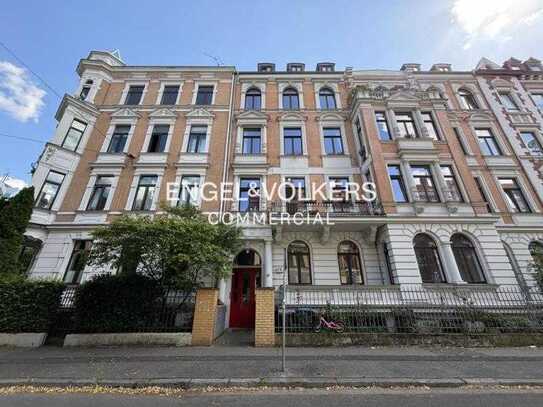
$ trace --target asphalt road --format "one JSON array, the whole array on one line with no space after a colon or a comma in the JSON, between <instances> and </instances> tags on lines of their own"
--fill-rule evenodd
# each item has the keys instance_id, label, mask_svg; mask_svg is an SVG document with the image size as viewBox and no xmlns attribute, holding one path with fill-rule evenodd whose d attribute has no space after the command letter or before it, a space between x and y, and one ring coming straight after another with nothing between
<instances>
[{"instance_id":1,"label":"asphalt road","mask_svg":"<svg viewBox=\"0 0 543 407\"><path fill-rule=\"evenodd\" d=\"M189 394L178 397L104 394L17 394L0 397L0 407L26 407L30 406L49 407L89 407L93 406L108 407L169 407L173 406L194 407L230 406L234 407L290 407L327 407L337 405L344 407L393 407L461 407L509 407L513 406L532 407L539 407L543 405L543 390L468 390L462 389L424 390L412 389L384 390L380 389L327 391L314 390L269 391L234 393L205 393Z\"/></svg>"}]
</instances>

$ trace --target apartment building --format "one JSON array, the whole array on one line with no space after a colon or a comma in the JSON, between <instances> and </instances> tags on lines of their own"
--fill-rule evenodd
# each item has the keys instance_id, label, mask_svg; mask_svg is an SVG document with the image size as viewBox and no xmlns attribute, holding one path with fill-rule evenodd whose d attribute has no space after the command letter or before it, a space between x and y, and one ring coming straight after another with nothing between
<instances>
[{"instance_id":1,"label":"apartment building","mask_svg":"<svg viewBox=\"0 0 543 407\"><path fill-rule=\"evenodd\" d=\"M27 234L37 251L29 272L33 277L55 277L75 285L103 271L81 266L81 260L92 246L88 231L123 213L150 214L160 211L160 203L192 202L205 213L232 214L268 214L263 222L240 221L245 247L234 259L232 278L219 282L220 300L228 306L231 327L254 326L254 287L278 287L284 282L295 287L370 287L376 291L415 285L431 291L433 287L463 287L467 290L491 290L503 285L527 289L536 285L529 271L530 253L543 245L541 133L543 93L541 62L509 60L502 68L484 58L472 72L453 71L449 64L435 64L426 72L417 64L404 64L400 70L337 70L333 63L324 62L311 69L298 62L279 69L272 63L259 63L255 71L238 71L233 67L128 66L114 53L93 51L76 67L81 80L74 94L65 96L57 112L58 127L40 158L33 180L36 191L36 205ZM231 199L203 200L200 196L202 184L233 184ZM370 202L358 199L349 188L374 183L378 198ZM271 221L290 213L302 214L306 221L299 223ZM181 186L172 201L171 184ZM250 190L273 192L255 197ZM312 187L323 186L324 198ZM326 223L313 220L326 217Z\"/></svg>"}]
</instances>

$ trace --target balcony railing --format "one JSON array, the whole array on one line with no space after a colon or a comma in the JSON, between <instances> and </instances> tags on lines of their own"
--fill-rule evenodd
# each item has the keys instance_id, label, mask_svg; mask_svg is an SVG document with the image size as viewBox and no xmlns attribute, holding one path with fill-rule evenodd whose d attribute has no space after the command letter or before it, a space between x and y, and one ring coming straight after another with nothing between
<instances>
[{"instance_id":1,"label":"balcony railing","mask_svg":"<svg viewBox=\"0 0 543 407\"><path fill-rule=\"evenodd\" d=\"M384 214L381 205L373 202L359 201L317 201L312 200L308 201L278 201L269 203L268 206L270 214L288 214L292 215L299 213L310 216L316 216L317 214L321 216L349 217L354 216L380 216Z\"/></svg>"}]
</instances>

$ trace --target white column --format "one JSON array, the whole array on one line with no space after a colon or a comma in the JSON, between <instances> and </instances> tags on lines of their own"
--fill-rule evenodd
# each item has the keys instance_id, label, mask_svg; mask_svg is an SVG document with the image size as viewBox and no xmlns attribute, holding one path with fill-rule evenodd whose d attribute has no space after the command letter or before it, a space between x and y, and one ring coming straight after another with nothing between
<instances>
[{"instance_id":1,"label":"white column","mask_svg":"<svg viewBox=\"0 0 543 407\"><path fill-rule=\"evenodd\" d=\"M265 240L264 267L264 287L273 287L273 275L272 252L272 240Z\"/></svg>"},{"instance_id":2,"label":"white column","mask_svg":"<svg viewBox=\"0 0 543 407\"><path fill-rule=\"evenodd\" d=\"M455 284L462 284L466 283L462 278L459 271L450 242L443 242L441 246L442 248L443 259L446 273L449 281L448 282Z\"/></svg>"},{"instance_id":3,"label":"white column","mask_svg":"<svg viewBox=\"0 0 543 407\"><path fill-rule=\"evenodd\" d=\"M224 304L226 304L227 303L226 298L226 281L225 279L221 279L219 282L219 300Z\"/></svg>"}]
</instances>

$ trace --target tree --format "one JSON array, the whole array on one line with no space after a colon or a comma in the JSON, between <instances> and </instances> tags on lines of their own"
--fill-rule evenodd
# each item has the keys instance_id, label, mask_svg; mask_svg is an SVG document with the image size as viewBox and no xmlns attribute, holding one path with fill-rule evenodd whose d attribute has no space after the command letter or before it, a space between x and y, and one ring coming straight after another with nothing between
<instances>
[{"instance_id":1,"label":"tree","mask_svg":"<svg viewBox=\"0 0 543 407\"><path fill-rule=\"evenodd\" d=\"M88 259L88 264L100 267L110 267L124 273L138 272L151 277L164 287L173 287L191 293L206 281L211 282L227 277L231 269L232 259L240 245L240 230L234 226L223 224L213 225L193 207L184 207L180 208L164 208L166 213L153 216L137 216L125 215L116 219L106 226L99 227L92 232L93 246Z\"/></svg>"},{"instance_id":2,"label":"tree","mask_svg":"<svg viewBox=\"0 0 543 407\"><path fill-rule=\"evenodd\" d=\"M33 187L23 189L16 195L10 198L0 198L0 274L20 273L23 271L19 261L19 257L23 246L24 233L27 228L32 212L34 200L34 191Z\"/></svg>"},{"instance_id":3,"label":"tree","mask_svg":"<svg viewBox=\"0 0 543 407\"><path fill-rule=\"evenodd\" d=\"M530 248L533 261L529 264L529 268L532 272L532 274L540 289L543 293L543 251L538 244Z\"/></svg>"}]
</instances>

